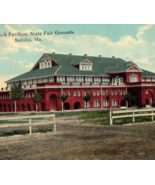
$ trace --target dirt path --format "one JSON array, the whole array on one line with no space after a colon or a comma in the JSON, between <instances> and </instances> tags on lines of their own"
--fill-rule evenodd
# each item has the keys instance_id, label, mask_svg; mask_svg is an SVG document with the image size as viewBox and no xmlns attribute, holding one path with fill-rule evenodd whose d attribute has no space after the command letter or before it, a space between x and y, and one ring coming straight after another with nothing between
<instances>
[{"instance_id":1,"label":"dirt path","mask_svg":"<svg viewBox=\"0 0 155 185\"><path fill-rule=\"evenodd\" d=\"M62 159L155 159L155 123L147 124L143 124L126 126L98 126L81 124L81 122L79 121L61 119L57 119L57 132L40 133L29 135L20 135L5 137L0 137L0 159L53 159L53 160L57 159L61 160Z\"/></svg>"}]
</instances>

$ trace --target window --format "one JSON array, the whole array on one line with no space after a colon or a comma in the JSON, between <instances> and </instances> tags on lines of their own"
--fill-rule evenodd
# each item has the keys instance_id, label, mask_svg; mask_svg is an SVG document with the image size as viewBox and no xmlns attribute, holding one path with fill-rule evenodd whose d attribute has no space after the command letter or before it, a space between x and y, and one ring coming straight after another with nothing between
<instances>
[{"instance_id":1,"label":"window","mask_svg":"<svg viewBox=\"0 0 155 185\"><path fill-rule=\"evenodd\" d=\"M113 90L111 90L111 95L113 95Z\"/></svg>"},{"instance_id":2,"label":"window","mask_svg":"<svg viewBox=\"0 0 155 185\"><path fill-rule=\"evenodd\" d=\"M95 89L93 92L94 97L96 94Z\"/></svg>"},{"instance_id":3,"label":"window","mask_svg":"<svg viewBox=\"0 0 155 185\"><path fill-rule=\"evenodd\" d=\"M76 76L76 81L79 82L83 82L84 81L84 77L79 77L81 76L77 77Z\"/></svg>"},{"instance_id":4,"label":"window","mask_svg":"<svg viewBox=\"0 0 155 185\"><path fill-rule=\"evenodd\" d=\"M38 83L42 83L42 78L39 78L38 81Z\"/></svg>"},{"instance_id":5,"label":"window","mask_svg":"<svg viewBox=\"0 0 155 185\"><path fill-rule=\"evenodd\" d=\"M154 78L153 76L152 81L155 81L155 77Z\"/></svg>"},{"instance_id":6,"label":"window","mask_svg":"<svg viewBox=\"0 0 155 185\"><path fill-rule=\"evenodd\" d=\"M151 81L151 79L152 78L148 77L147 76L146 81Z\"/></svg>"},{"instance_id":7,"label":"window","mask_svg":"<svg viewBox=\"0 0 155 185\"><path fill-rule=\"evenodd\" d=\"M116 83L119 83L119 76L116 76Z\"/></svg>"},{"instance_id":8,"label":"window","mask_svg":"<svg viewBox=\"0 0 155 185\"><path fill-rule=\"evenodd\" d=\"M97 90L97 96L99 96L99 90Z\"/></svg>"},{"instance_id":9,"label":"window","mask_svg":"<svg viewBox=\"0 0 155 185\"><path fill-rule=\"evenodd\" d=\"M28 98L29 94L27 92L26 94L26 98Z\"/></svg>"},{"instance_id":10,"label":"window","mask_svg":"<svg viewBox=\"0 0 155 185\"><path fill-rule=\"evenodd\" d=\"M115 78L112 79L112 84L115 84Z\"/></svg>"},{"instance_id":11,"label":"window","mask_svg":"<svg viewBox=\"0 0 155 185\"><path fill-rule=\"evenodd\" d=\"M48 63L48 67L50 67L51 62L49 60Z\"/></svg>"},{"instance_id":12,"label":"window","mask_svg":"<svg viewBox=\"0 0 155 185\"><path fill-rule=\"evenodd\" d=\"M42 69L44 67L44 63L42 61L41 66Z\"/></svg>"},{"instance_id":13,"label":"window","mask_svg":"<svg viewBox=\"0 0 155 185\"><path fill-rule=\"evenodd\" d=\"M76 96L76 91L73 91L73 96Z\"/></svg>"},{"instance_id":14,"label":"window","mask_svg":"<svg viewBox=\"0 0 155 185\"><path fill-rule=\"evenodd\" d=\"M120 78L120 82L122 85L123 81L123 78L121 76Z\"/></svg>"},{"instance_id":15,"label":"window","mask_svg":"<svg viewBox=\"0 0 155 185\"><path fill-rule=\"evenodd\" d=\"M145 79L146 78L142 77L142 81L145 81Z\"/></svg>"},{"instance_id":16,"label":"window","mask_svg":"<svg viewBox=\"0 0 155 185\"><path fill-rule=\"evenodd\" d=\"M103 89L102 94L103 95L105 95L105 91Z\"/></svg>"},{"instance_id":17,"label":"window","mask_svg":"<svg viewBox=\"0 0 155 185\"><path fill-rule=\"evenodd\" d=\"M99 101L95 100L94 103L94 107L99 107Z\"/></svg>"},{"instance_id":18,"label":"window","mask_svg":"<svg viewBox=\"0 0 155 185\"><path fill-rule=\"evenodd\" d=\"M148 94L148 91L146 91L146 94Z\"/></svg>"},{"instance_id":19,"label":"window","mask_svg":"<svg viewBox=\"0 0 155 185\"><path fill-rule=\"evenodd\" d=\"M106 89L106 95L110 94L109 93L108 89L107 91Z\"/></svg>"},{"instance_id":20,"label":"window","mask_svg":"<svg viewBox=\"0 0 155 185\"><path fill-rule=\"evenodd\" d=\"M32 80L28 80L28 83L29 85L32 84Z\"/></svg>"},{"instance_id":21,"label":"window","mask_svg":"<svg viewBox=\"0 0 155 185\"><path fill-rule=\"evenodd\" d=\"M85 77L85 82L92 82L92 77Z\"/></svg>"},{"instance_id":22,"label":"window","mask_svg":"<svg viewBox=\"0 0 155 185\"><path fill-rule=\"evenodd\" d=\"M97 83L101 82L101 77L94 77L94 82L99 82Z\"/></svg>"},{"instance_id":23,"label":"window","mask_svg":"<svg viewBox=\"0 0 155 185\"><path fill-rule=\"evenodd\" d=\"M115 95L117 95L117 90L115 90Z\"/></svg>"},{"instance_id":24,"label":"window","mask_svg":"<svg viewBox=\"0 0 155 185\"><path fill-rule=\"evenodd\" d=\"M58 76L57 78L57 82L65 82L65 77L63 76Z\"/></svg>"},{"instance_id":25,"label":"window","mask_svg":"<svg viewBox=\"0 0 155 185\"><path fill-rule=\"evenodd\" d=\"M32 92L32 97L34 97L34 92Z\"/></svg>"},{"instance_id":26,"label":"window","mask_svg":"<svg viewBox=\"0 0 155 185\"><path fill-rule=\"evenodd\" d=\"M122 90L120 90L120 95L122 95Z\"/></svg>"},{"instance_id":27,"label":"window","mask_svg":"<svg viewBox=\"0 0 155 185\"><path fill-rule=\"evenodd\" d=\"M123 91L123 95L125 95L126 94L124 89Z\"/></svg>"},{"instance_id":28,"label":"window","mask_svg":"<svg viewBox=\"0 0 155 185\"><path fill-rule=\"evenodd\" d=\"M27 80L24 80L23 83L25 85L27 85Z\"/></svg>"},{"instance_id":29,"label":"window","mask_svg":"<svg viewBox=\"0 0 155 185\"><path fill-rule=\"evenodd\" d=\"M37 84L37 79L33 79L33 84Z\"/></svg>"},{"instance_id":30,"label":"window","mask_svg":"<svg viewBox=\"0 0 155 185\"><path fill-rule=\"evenodd\" d=\"M117 101L115 100L112 101L112 106L116 106L117 105Z\"/></svg>"},{"instance_id":31,"label":"window","mask_svg":"<svg viewBox=\"0 0 155 185\"><path fill-rule=\"evenodd\" d=\"M48 78L43 78L43 82L48 82Z\"/></svg>"},{"instance_id":32,"label":"window","mask_svg":"<svg viewBox=\"0 0 155 185\"><path fill-rule=\"evenodd\" d=\"M110 78L106 77L102 77L102 83L109 83L110 82Z\"/></svg>"},{"instance_id":33,"label":"window","mask_svg":"<svg viewBox=\"0 0 155 185\"><path fill-rule=\"evenodd\" d=\"M86 92L84 90L83 92L83 96L86 96Z\"/></svg>"},{"instance_id":34,"label":"window","mask_svg":"<svg viewBox=\"0 0 155 185\"><path fill-rule=\"evenodd\" d=\"M138 76L134 74L132 75L130 75L130 82L137 82L138 80Z\"/></svg>"},{"instance_id":35,"label":"window","mask_svg":"<svg viewBox=\"0 0 155 185\"><path fill-rule=\"evenodd\" d=\"M80 91L78 89L78 96L80 96Z\"/></svg>"},{"instance_id":36,"label":"window","mask_svg":"<svg viewBox=\"0 0 155 185\"><path fill-rule=\"evenodd\" d=\"M50 77L49 78L49 82L54 82L54 76Z\"/></svg>"},{"instance_id":37,"label":"window","mask_svg":"<svg viewBox=\"0 0 155 185\"><path fill-rule=\"evenodd\" d=\"M47 61L45 59L44 63L45 69L47 66Z\"/></svg>"},{"instance_id":38,"label":"window","mask_svg":"<svg viewBox=\"0 0 155 185\"><path fill-rule=\"evenodd\" d=\"M29 93L29 99L31 97L31 93Z\"/></svg>"},{"instance_id":39,"label":"window","mask_svg":"<svg viewBox=\"0 0 155 185\"><path fill-rule=\"evenodd\" d=\"M84 107L90 107L90 102L85 103L87 102L85 100L84 105Z\"/></svg>"},{"instance_id":40,"label":"window","mask_svg":"<svg viewBox=\"0 0 155 185\"><path fill-rule=\"evenodd\" d=\"M70 96L70 91L68 91L68 96Z\"/></svg>"},{"instance_id":41,"label":"window","mask_svg":"<svg viewBox=\"0 0 155 185\"><path fill-rule=\"evenodd\" d=\"M67 82L74 82L75 80L75 78L70 76L71 77L67 77Z\"/></svg>"},{"instance_id":42,"label":"window","mask_svg":"<svg viewBox=\"0 0 155 185\"><path fill-rule=\"evenodd\" d=\"M103 101L103 106L108 106L108 101L106 100Z\"/></svg>"}]
</instances>

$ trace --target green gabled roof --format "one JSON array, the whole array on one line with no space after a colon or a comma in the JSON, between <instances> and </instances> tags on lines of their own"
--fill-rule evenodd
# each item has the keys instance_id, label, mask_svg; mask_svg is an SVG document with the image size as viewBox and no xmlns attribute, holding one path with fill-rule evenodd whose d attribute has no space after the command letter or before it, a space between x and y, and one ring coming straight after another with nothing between
<instances>
[{"instance_id":1,"label":"green gabled roof","mask_svg":"<svg viewBox=\"0 0 155 185\"><path fill-rule=\"evenodd\" d=\"M38 78L37 77L45 76L49 76L53 74L54 74L54 72L61 66L53 66L53 67L41 69L37 69L32 71L27 72L23 74L9 80L8 81L18 80L28 78L36 78L34 77Z\"/></svg>"},{"instance_id":2,"label":"green gabled roof","mask_svg":"<svg viewBox=\"0 0 155 185\"><path fill-rule=\"evenodd\" d=\"M108 73L113 72L118 72L125 71L131 67L133 65L127 65L127 62L120 58L110 58L104 57L84 56L71 55L59 54L53 54L45 53L45 55L47 55L52 59L60 65L58 66L54 66L49 68L39 69L33 69L32 67L31 71L28 72L18 76L7 81L19 80L27 78L32 78L45 76L56 75L108 75ZM92 70L88 71L90 70L84 71L85 70L80 70L73 64L77 64L86 59L87 59L92 62L93 65ZM143 69L142 76L155 76L155 74L151 72L144 70ZM34 66L36 66L39 61L42 58L40 58Z\"/></svg>"}]
</instances>

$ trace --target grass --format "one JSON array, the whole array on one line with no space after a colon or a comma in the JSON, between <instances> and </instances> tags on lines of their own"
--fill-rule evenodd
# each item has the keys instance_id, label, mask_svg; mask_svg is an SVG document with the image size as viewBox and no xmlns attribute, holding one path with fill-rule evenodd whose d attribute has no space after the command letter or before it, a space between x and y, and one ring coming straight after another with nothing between
<instances>
[{"instance_id":1,"label":"grass","mask_svg":"<svg viewBox=\"0 0 155 185\"><path fill-rule=\"evenodd\" d=\"M22 135L29 134L29 130L14 130L10 132L0 132L0 137L9 136L18 135ZM37 132L44 133L50 131L52 131L52 128L39 128L35 130L32 130L32 133L39 133Z\"/></svg>"}]
</instances>

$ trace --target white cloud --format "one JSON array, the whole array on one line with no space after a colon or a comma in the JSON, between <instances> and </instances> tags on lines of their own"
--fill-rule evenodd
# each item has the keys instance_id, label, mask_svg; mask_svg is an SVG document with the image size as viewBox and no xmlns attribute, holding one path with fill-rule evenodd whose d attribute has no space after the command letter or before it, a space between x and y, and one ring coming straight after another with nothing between
<instances>
[{"instance_id":1,"label":"white cloud","mask_svg":"<svg viewBox=\"0 0 155 185\"><path fill-rule=\"evenodd\" d=\"M139 28L139 31L136 36L137 36L138 39L141 40L141 35L143 35L144 34L146 30L150 29L153 25L154 24L148 24L146 25L145 25Z\"/></svg>"}]
</instances>

